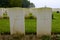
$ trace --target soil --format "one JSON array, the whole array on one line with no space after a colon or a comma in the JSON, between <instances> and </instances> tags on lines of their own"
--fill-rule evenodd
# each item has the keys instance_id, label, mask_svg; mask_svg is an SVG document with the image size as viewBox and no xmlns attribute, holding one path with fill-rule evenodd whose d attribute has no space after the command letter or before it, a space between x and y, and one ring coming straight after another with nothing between
<instances>
[{"instance_id":1,"label":"soil","mask_svg":"<svg viewBox=\"0 0 60 40\"><path fill-rule=\"evenodd\" d=\"M40 38L39 38L35 35L28 35L22 36L18 36L14 35L16 36L8 35L0 35L0 40L40 40Z\"/></svg>"}]
</instances>

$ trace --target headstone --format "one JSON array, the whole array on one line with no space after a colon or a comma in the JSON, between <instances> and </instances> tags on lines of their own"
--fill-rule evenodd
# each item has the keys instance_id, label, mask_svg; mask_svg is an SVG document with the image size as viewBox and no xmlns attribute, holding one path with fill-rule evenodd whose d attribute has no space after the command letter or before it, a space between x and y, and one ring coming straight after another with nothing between
<instances>
[{"instance_id":1,"label":"headstone","mask_svg":"<svg viewBox=\"0 0 60 40\"><path fill-rule=\"evenodd\" d=\"M38 15L36 15L37 17L37 35L51 35L51 28L52 16L52 9L50 8L35 8L37 9L32 9L33 11L32 12Z\"/></svg>"},{"instance_id":2,"label":"headstone","mask_svg":"<svg viewBox=\"0 0 60 40\"><path fill-rule=\"evenodd\" d=\"M24 10L21 8L8 8L8 14L10 18L10 30L11 34L20 33L21 34L25 34L25 30L24 19Z\"/></svg>"},{"instance_id":3,"label":"headstone","mask_svg":"<svg viewBox=\"0 0 60 40\"><path fill-rule=\"evenodd\" d=\"M3 8L0 8L0 17L3 17Z\"/></svg>"},{"instance_id":4,"label":"headstone","mask_svg":"<svg viewBox=\"0 0 60 40\"><path fill-rule=\"evenodd\" d=\"M29 16L30 11L29 8L24 8L25 12L24 11L25 15L25 16Z\"/></svg>"},{"instance_id":5,"label":"headstone","mask_svg":"<svg viewBox=\"0 0 60 40\"><path fill-rule=\"evenodd\" d=\"M25 34L25 21L24 23L25 17L24 19L25 15L26 14L27 14L31 12L32 13L37 17L37 27L36 25L37 31L37 35L51 35L51 28L52 16L52 9L50 8L31 8L29 12L29 9L23 8L7 8L8 10L8 14L10 18L10 30L11 34L20 33Z\"/></svg>"},{"instance_id":6,"label":"headstone","mask_svg":"<svg viewBox=\"0 0 60 40\"><path fill-rule=\"evenodd\" d=\"M31 8L30 11L36 18L37 16L37 12L38 14L37 10L38 12L37 8Z\"/></svg>"}]
</instances>

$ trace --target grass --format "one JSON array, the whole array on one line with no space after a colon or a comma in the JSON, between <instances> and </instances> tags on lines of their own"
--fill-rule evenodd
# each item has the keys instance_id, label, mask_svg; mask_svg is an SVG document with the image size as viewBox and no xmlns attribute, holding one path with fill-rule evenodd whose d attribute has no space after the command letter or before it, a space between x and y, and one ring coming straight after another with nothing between
<instances>
[{"instance_id":1,"label":"grass","mask_svg":"<svg viewBox=\"0 0 60 40\"><path fill-rule=\"evenodd\" d=\"M36 31L36 22L37 24L36 19L25 19L25 31L28 33L35 33Z\"/></svg>"},{"instance_id":2,"label":"grass","mask_svg":"<svg viewBox=\"0 0 60 40\"><path fill-rule=\"evenodd\" d=\"M54 33L60 33L60 13L53 12L53 15L54 19L52 21L52 28L51 26L52 30L50 30ZM25 31L31 33L35 33L36 32L36 28L37 24L36 25L37 20L35 19L25 19ZM9 19L0 19L0 33L3 32L10 32L10 28Z\"/></svg>"},{"instance_id":3,"label":"grass","mask_svg":"<svg viewBox=\"0 0 60 40\"><path fill-rule=\"evenodd\" d=\"M54 19L52 21L52 32L55 33L60 33L60 13L53 12Z\"/></svg>"},{"instance_id":4,"label":"grass","mask_svg":"<svg viewBox=\"0 0 60 40\"><path fill-rule=\"evenodd\" d=\"M10 26L9 19L0 19L0 33L3 32L10 32Z\"/></svg>"}]
</instances>

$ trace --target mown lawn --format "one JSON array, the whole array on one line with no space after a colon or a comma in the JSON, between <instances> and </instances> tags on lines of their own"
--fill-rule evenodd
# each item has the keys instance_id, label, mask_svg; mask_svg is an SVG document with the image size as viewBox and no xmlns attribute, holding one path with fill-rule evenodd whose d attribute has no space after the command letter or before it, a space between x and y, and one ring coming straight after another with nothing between
<instances>
[{"instance_id":1,"label":"mown lawn","mask_svg":"<svg viewBox=\"0 0 60 40\"><path fill-rule=\"evenodd\" d=\"M56 33L60 33L60 13L53 12L54 19L52 21L52 32Z\"/></svg>"},{"instance_id":2,"label":"mown lawn","mask_svg":"<svg viewBox=\"0 0 60 40\"><path fill-rule=\"evenodd\" d=\"M0 19L0 33L5 32L10 32L10 26L9 19Z\"/></svg>"},{"instance_id":3,"label":"mown lawn","mask_svg":"<svg viewBox=\"0 0 60 40\"><path fill-rule=\"evenodd\" d=\"M54 20L53 18L52 23L51 32L58 33L60 33L60 13L53 12L53 14ZM31 33L35 33L36 32L36 28L37 24L36 25L37 20L35 19L25 19L25 31ZM9 19L0 19L0 33L3 32L10 32L10 28Z\"/></svg>"},{"instance_id":4,"label":"mown lawn","mask_svg":"<svg viewBox=\"0 0 60 40\"><path fill-rule=\"evenodd\" d=\"M36 19L25 19L25 29L26 33L36 33L36 29L37 23L36 25L37 21Z\"/></svg>"}]
</instances>

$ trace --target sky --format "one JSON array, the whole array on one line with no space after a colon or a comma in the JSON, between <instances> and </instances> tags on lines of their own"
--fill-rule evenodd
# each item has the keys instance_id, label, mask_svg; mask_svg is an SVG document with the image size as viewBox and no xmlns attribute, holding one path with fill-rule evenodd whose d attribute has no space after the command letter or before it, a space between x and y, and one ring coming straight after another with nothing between
<instances>
[{"instance_id":1,"label":"sky","mask_svg":"<svg viewBox=\"0 0 60 40\"><path fill-rule=\"evenodd\" d=\"M46 6L47 7L56 8L60 8L60 0L28 0L33 3L34 3L36 8L45 7Z\"/></svg>"}]
</instances>

